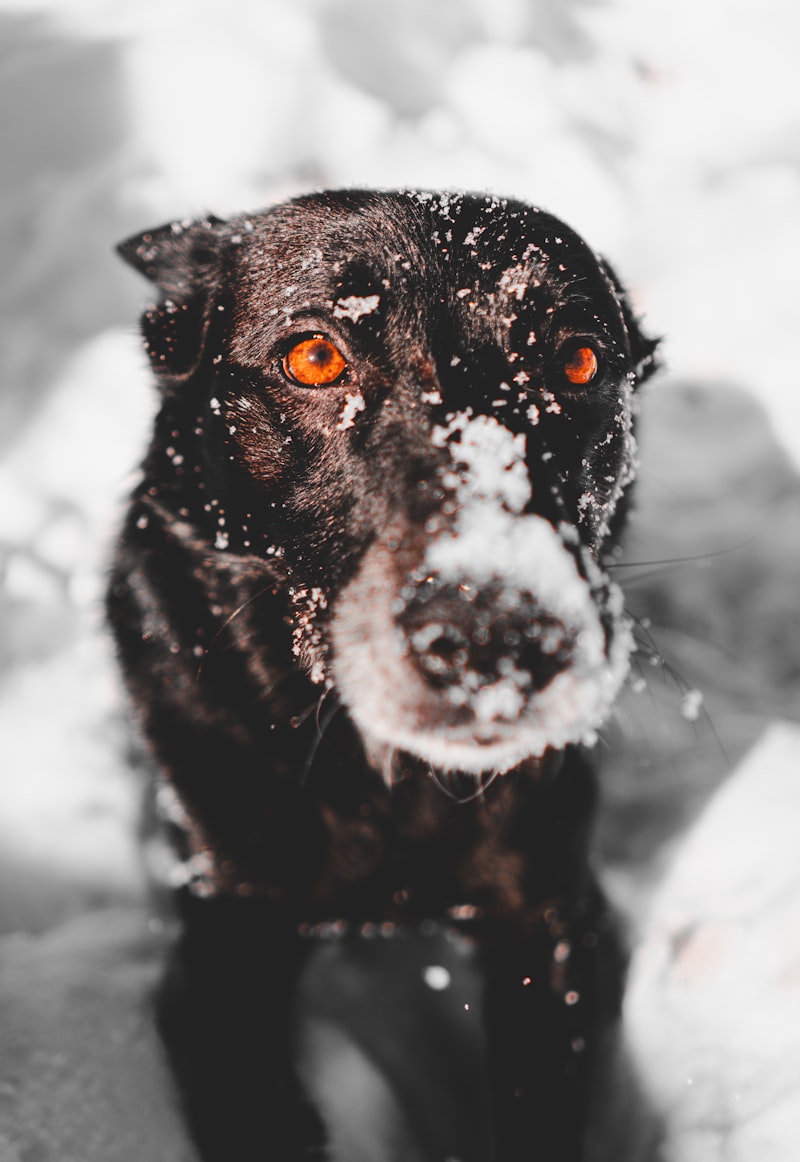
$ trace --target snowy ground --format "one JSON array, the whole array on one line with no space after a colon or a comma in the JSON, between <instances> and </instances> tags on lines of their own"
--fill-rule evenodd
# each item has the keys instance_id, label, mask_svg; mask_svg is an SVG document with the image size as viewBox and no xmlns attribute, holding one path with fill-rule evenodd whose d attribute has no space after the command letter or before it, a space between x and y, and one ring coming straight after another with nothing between
<instances>
[{"instance_id":1,"label":"snowy ground","mask_svg":"<svg viewBox=\"0 0 800 1162\"><path fill-rule=\"evenodd\" d=\"M800 739L789 727L769 740L715 802L715 790L773 720L800 720L800 396L794 347L800 324L795 272L800 251L800 91L795 56L800 17L788 0L752 4L719 0L394 0L227 1L143 0L135 7L109 0L0 1L0 230L3 378L0 388L0 957L0 1027L16 1049L13 1076L0 1067L0 1160L14 1162L36 1141L43 1157L99 1162L112 1154L64 1112L76 1095L136 1140L138 1107L118 1110L106 1079L118 1044L139 1043L131 1015L149 978L142 948L151 939L135 840L136 790L126 767L124 719L97 612L103 563L117 507L142 443L152 402L131 324L145 290L109 253L125 233L188 213L253 207L309 186L363 183L485 188L529 198L562 215L613 259L653 329L665 333L669 373L652 389L643 416L643 481L628 561L694 561L621 570L631 609L643 618L670 668L642 659L645 692L628 691L606 736L606 807L599 836L614 889L642 933L643 953L631 996L631 1037L645 1060L662 1062L649 1081L666 1115L669 1162L795 1161L799 1124L798 946L786 936L800 911L800 869L787 853L800 800ZM147 1158L178 1158L183 1148L168 1105L151 1120ZM696 723L680 712L695 687L705 695ZM84 1030L106 1024L109 1042L101 1052ZM710 814L684 845L683 834L710 798ZM143 1043L138 1076L144 1078L154 1048ZM686 881L707 886L687 899ZM144 1157L131 1145L120 1159Z\"/></svg>"}]
</instances>

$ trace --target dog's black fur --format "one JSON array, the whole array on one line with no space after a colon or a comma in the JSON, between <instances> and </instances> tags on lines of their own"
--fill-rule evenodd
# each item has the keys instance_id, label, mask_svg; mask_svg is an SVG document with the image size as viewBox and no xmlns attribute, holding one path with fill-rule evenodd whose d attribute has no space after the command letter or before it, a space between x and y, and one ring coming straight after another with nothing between
<instances>
[{"instance_id":1,"label":"dog's black fur","mask_svg":"<svg viewBox=\"0 0 800 1162\"><path fill-rule=\"evenodd\" d=\"M582 742L604 716L625 668L625 621L601 563L617 543L633 471L632 392L653 367L655 344L642 335L613 272L563 222L521 203L476 196L349 191L306 196L253 216L175 224L124 242L120 253L158 287L162 297L143 317L144 336L163 400L116 555L107 604L129 690L173 801L186 884L177 892L184 930L170 970L163 1024L203 1156L215 1160L320 1158L325 1130L292 1065L290 1003L312 943L302 934L329 920L355 942L366 925L416 932L431 920L460 930L478 951L495 1143L463 1158L565 1162L581 1158L592 1052L618 1001L620 960L603 901L589 868L587 841L595 795L591 760ZM295 382L286 356L306 337L330 339L348 366L328 385ZM589 349L598 362L587 383L573 383L565 371ZM474 536L488 519L485 554Z\"/></svg>"}]
</instances>

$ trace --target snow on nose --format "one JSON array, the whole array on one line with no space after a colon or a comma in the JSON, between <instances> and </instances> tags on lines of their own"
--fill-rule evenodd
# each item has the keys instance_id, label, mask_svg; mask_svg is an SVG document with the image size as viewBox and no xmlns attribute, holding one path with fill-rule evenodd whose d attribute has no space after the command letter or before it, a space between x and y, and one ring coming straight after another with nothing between
<instances>
[{"instance_id":1,"label":"snow on nose","mask_svg":"<svg viewBox=\"0 0 800 1162\"><path fill-rule=\"evenodd\" d=\"M398 621L408 641L408 655L432 690L443 692L452 706L471 705L478 719L515 721L527 702L570 663L576 634L557 617L545 611L532 593L510 589L495 581L479 587L465 579L458 583L427 577L407 589L409 598Z\"/></svg>"},{"instance_id":2,"label":"snow on nose","mask_svg":"<svg viewBox=\"0 0 800 1162\"><path fill-rule=\"evenodd\" d=\"M469 409L449 416L447 425L433 428L432 443L449 448L452 464L443 472L443 483L455 493L457 508L454 527L428 544L419 581L406 596L406 607L400 620L419 665L433 679L446 673L453 687L456 675L477 674L480 687L498 676L498 666L513 665L525 676L524 685L534 692L543 689L558 671L575 660L577 644L584 663L596 668L604 662L604 643L591 590L559 532L545 518L524 512L532 494L526 459L526 436L510 432L493 416L475 415Z\"/></svg>"}]
</instances>

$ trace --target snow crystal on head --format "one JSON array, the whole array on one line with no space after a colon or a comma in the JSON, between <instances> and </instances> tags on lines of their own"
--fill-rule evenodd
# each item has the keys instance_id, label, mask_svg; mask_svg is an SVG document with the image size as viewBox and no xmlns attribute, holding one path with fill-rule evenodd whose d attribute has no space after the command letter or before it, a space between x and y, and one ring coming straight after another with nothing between
<instances>
[{"instance_id":1,"label":"snow crystal on head","mask_svg":"<svg viewBox=\"0 0 800 1162\"><path fill-rule=\"evenodd\" d=\"M375 312L380 304L380 295L374 294L367 296L359 296L353 295L338 300L334 307L333 314L335 318L348 318L355 323L363 316Z\"/></svg>"},{"instance_id":2,"label":"snow crystal on head","mask_svg":"<svg viewBox=\"0 0 800 1162\"><path fill-rule=\"evenodd\" d=\"M513 433L492 416L473 415L471 409L449 416L447 425L434 427L431 438L435 446L448 446L454 469L445 472L443 482L455 490L458 506L455 530L430 543L425 558L426 566L450 581L466 577L482 583L497 577L510 588L534 593L550 612L559 616L568 624L594 622L591 590L579 573L575 561L558 532L542 517L522 513L533 495L525 457L526 441L525 433Z\"/></svg>"},{"instance_id":3,"label":"snow crystal on head","mask_svg":"<svg viewBox=\"0 0 800 1162\"><path fill-rule=\"evenodd\" d=\"M359 391L354 394L348 392L345 396L345 405L342 411L340 419L336 426L336 431L344 431L355 426L355 418L358 412L363 412L366 406L363 396Z\"/></svg>"},{"instance_id":4,"label":"snow crystal on head","mask_svg":"<svg viewBox=\"0 0 800 1162\"><path fill-rule=\"evenodd\" d=\"M473 418L469 409L450 416L447 426L435 425L432 434L432 441L436 447L443 447L456 432L460 432L460 440L448 444L455 465L462 465L467 471L446 474L445 483L455 487L462 507L472 499L499 500L512 512L521 512L530 499L531 490L525 458L526 440L524 433L514 434L506 428L494 417L482 415Z\"/></svg>"}]
</instances>

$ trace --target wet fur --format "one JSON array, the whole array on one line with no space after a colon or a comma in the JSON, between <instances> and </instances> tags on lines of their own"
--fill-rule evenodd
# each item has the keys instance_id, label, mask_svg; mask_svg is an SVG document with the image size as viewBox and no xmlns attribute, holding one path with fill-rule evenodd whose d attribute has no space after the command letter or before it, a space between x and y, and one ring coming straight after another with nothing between
<instances>
[{"instance_id":1,"label":"wet fur","mask_svg":"<svg viewBox=\"0 0 800 1162\"><path fill-rule=\"evenodd\" d=\"M161 298L142 317L146 344L161 393L161 409L116 554L107 605L131 699L158 764L186 883L176 894L184 928L163 989L162 1023L202 1155L209 1160L310 1158L326 1132L292 1066L290 1004L311 946L297 931L336 919L355 937L365 923L414 930L431 921L456 927L475 944L481 967L495 1162L537 1157L562 1162L581 1158L592 1063L601 1030L613 1021L622 971L616 940L586 854L596 789L590 756L578 738L468 776L393 743L396 722L359 724L358 686L352 678L361 612L365 631L394 634L393 611L414 589L432 539L453 532L452 453L431 443L432 429L466 406L525 435L530 515L573 530L563 548L590 591L608 644L616 630L600 564L616 542L624 517L634 458L619 410L653 366L654 344L642 335L613 273L564 223L520 203L478 197L349 191L304 197L260 214L168 226L122 244L121 255L158 286ZM337 338L358 378L314 390L286 383L279 364L289 336L320 330ZM572 335L592 334L604 352L602 380L584 393L553 387L553 360ZM470 756L485 745L466 708L456 722L430 726L447 755L447 728L463 730ZM376 628L370 585L393 594ZM403 702L408 657L386 673ZM351 318L347 303L376 297L380 307ZM346 423L347 396L359 391L365 407ZM490 729L515 740L516 723L498 720ZM409 693L408 723L423 712Z\"/></svg>"}]
</instances>

